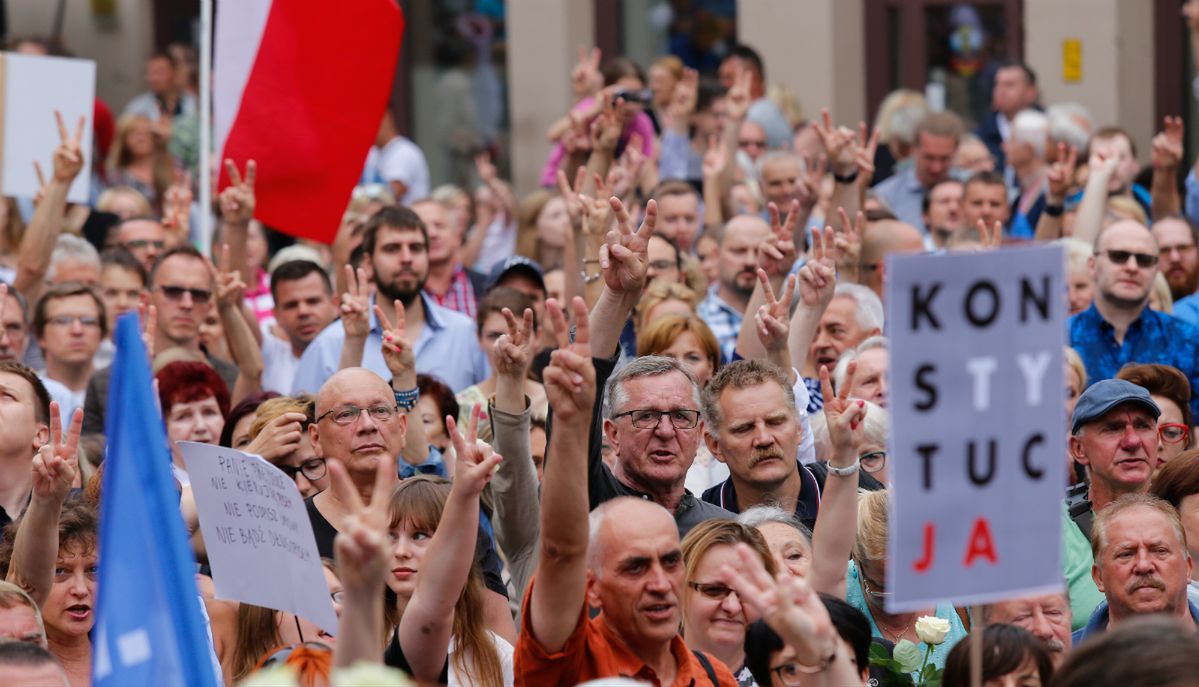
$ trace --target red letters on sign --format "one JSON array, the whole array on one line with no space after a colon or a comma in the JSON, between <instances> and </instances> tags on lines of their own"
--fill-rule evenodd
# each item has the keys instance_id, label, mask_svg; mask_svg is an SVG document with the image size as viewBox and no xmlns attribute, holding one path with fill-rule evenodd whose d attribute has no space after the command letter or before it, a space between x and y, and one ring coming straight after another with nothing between
<instances>
[{"instance_id":1,"label":"red letters on sign","mask_svg":"<svg viewBox=\"0 0 1199 687\"><path fill-rule=\"evenodd\" d=\"M915 562L913 565L915 571L922 574L928 572L931 568L934 557L935 539L935 526L931 523L926 523L924 527L924 554L921 560Z\"/></svg>"},{"instance_id":2,"label":"red letters on sign","mask_svg":"<svg viewBox=\"0 0 1199 687\"><path fill-rule=\"evenodd\" d=\"M965 567L970 567L976 558L983 557L992 565L997 564L997 557L991 532L988 521L981 517L974 522L967 551L963 563Z\"/></svg>"}]
</instances>

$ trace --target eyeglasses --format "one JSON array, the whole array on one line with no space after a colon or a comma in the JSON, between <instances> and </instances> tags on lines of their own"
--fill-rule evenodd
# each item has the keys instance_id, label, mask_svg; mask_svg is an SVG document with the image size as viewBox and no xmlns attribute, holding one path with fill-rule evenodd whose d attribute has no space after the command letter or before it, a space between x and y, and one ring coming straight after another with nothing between
<instances>
[{"instance_id":1,"label":"eyeglasses","mask_svg":"<svg viewBox=\"0 0 1199 687\"><path fill-rule=\"evenodd\" d=\"M1158 432L1159 440L1169 444L1174 444L1186 441L1189 434L1189 429L1185 424L1177 423L1163 423L1158 425Z\"/></svg>"},{"instance_id":2,"label":"eyeglasses","mask_svg":"<svg viewBox=\"0 0 1199 687\"><path fill-rule=\"evenodd\" d=\"M70 326L77 322L84 327L99 327L100 322L99 318L91 316L63 315L58 315L47 319L47 324L52 324L58 326Z\"/></svg>"},{"instance_id":3,"label":"eyeglasses","mask_svg":"<svg viewBox=\"0 0 1199 687\"><path fill-rule=\"evenodd\" d=\"M772 673L776 675L777 679L775 682L786 687L800 687L803 682L803 676L822 672L823 668L807 666L794 662L789 662L770 669Z\"/></svg>"},{"instance_id":4,"label":"eyeglasses","mask_svg":"<svg viewBox=\"0 0 1199 687\"><path fill-rule=\"evenodd\" d=\"M860 467L863 472L870 473L875 473L881 470L885 465L887 456L886 452L881 450L862 454L859 458Z\"/></svg>"},{"instance_id":5,"label":"eyeglasses","mask_svg":"<svg viewBox=\"0 0 1199 687\"><path fill-rule=\"evenodd\" d=\"M330 597L332 601L336 604L344 604L345 593L343 589L330 593Z\"/></svg>"},{"instance_id":6,"label":"eyeglasses","mask_svg":"<svg viewBox=\"0 0 1199 687\"><path fill-rule=\"evenodd\" d=\"M865 573L861 563L855 560L858 574L862 584L865 595L869 597L877 603L881 603L885 599L893 595L889 592L885 591L885 587L872 579Z\"/></svg>"},{"instance_id":7,"label":"eyeglasses","mask_svg":"<svg viewBox=\"0 0 1199 687\"><path fill-rule=\"evenodd\" d=\"M321 479L327 474L327 467L326 460L322 458L313 458L302 463L300 467L277 465L276 467L285 473L288 477L294 481L297 474L302 474L308 481L313 482Z\"/></svg>"},{"instance_id":8,"label":"eyeglasses","mask_svg":"<svg viewBox=\"0 0 1199 687\"><path fill-rule=\"evenodd\" d=\"M1187 244L1185 245L1161 246L1159 249L1159 255L1164 257L1176 251L1181 255L1189 254L1197 249L1196 244Z\"/></svg>"},{"instance_id":9,"label":"eyeglasses","mask_svg":"<svg viewBox=\"0 0 1199 687\"><path fill-rule=\"evenodd\" d=\"M1134 258L1138 267L1143 269L1151 267L1157 264L1159 260L1159 256L1150 254L1119 250L1107 250L1105 251L1096 251L1097 255L1102 254L1106 255L1109 260L1115 264L1120 265L1126 264L1130 258Z\"/></svg>"},{"instance_id":10,"label":"eyeglasses","mask_svg":"<svg viewBox=\"0 0 1199 687\"><path fill-rule=\"evenodd\" d=\"M742 148L754 147L755 148L762 148L766 147L766 140L750 140L747 139L738 141L738 146Z\"/></svg>"},{"instance_id":11,"label":"eyeglasses","mask_svg":"<svg viewBox=\"0 0 1199 687\"><path fill-rule=\"evenodd\" d=\"M162 250L165 246L165 241L161 240L152 240L138 239L127 241L122 244L126 249L131 250L145 249L146 248L152 246L157 249Z\"/></svg>"},{"instance_id":12,"label":"eyeglasses","mask_svg":"<svg viewBox=\"0 0 1199 687\"><path fill-rule=\"evenodd\" d=\"M395 406L391 406L379 404L365 409L352 405L348 405L332 409L315 419L318 423L326 417L331 415L334 423L344 426L352 424L358 419L364 410L375 420L382 422L390 421L399 409Z\"/></svg>"},{"instance_id":13,"label":"eyeglasses","mask_svg":"<svg viewBox=\"0 0 1199 687\"><path fill-rule=\"evenodd\" d=\"M722 583L704 583L692 581L687 585L707 598L714 600L723 600L736 591Z\"/></svg>"},{"instance_id":14,"label":"eyeglasses","mask_svg":"<svg viewBox=\"0 0 1199 687\"><path fill-rule=\"evenodd\" d=\"M180 301L185 294L190 294L192 301L196 304L205 304L209 302L212 296L212 291L204 289L167 285L157 287L169 301Z\"/></svg>"},{"instance_id":15,"label":"eyeglasses","mask_svg":"<svg viewBox=\"0 0 1199 687\"><path fill-rule=\"evenodd\" d=\"M691 429L697 426L700 416L700 411L689 409L677 409L666 411L662 411L651 409L638 409L612 415L613 419L629 416L633 427L641 429L654 429L658 427L662 416L668 416L673 427L677 429Z\"/></svg>"}]
</instances>

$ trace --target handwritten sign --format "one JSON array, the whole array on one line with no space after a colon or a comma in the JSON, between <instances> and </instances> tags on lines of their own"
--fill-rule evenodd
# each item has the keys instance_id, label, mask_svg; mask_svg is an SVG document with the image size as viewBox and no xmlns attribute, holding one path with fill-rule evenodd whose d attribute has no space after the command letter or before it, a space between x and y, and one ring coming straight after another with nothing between
<instances>
[{"instance_id":1,"label":"handwritten sign","mask_svg":"<svg viewBox=\"0 0 1199 687\"><path fill-rule=\"evenodd\" d=\"M948 601L958 604L982 603L1061 588L1060 548L1066 418L1063 404L1066 301L1062 250L1057 246L1009 249L971 254L896 257L887 264L887 322L890 338L891 440L893 498L886 583L889 611L921 610Z\"/></svg>"},{"instance_id":2,"label":"handwritten sign","mask_svg":"<svg viewBox=\"0 0 1199 687\"><path fill-rule=\"evenodd\" d=\"M54 115L55 110L61 111L69 136L74 136L78 119L85 116L86 122L81 143L83 169L68 189L67 200L74 203L89 203L94 101L96 74L95 62L87 60L2 53L0 57L0 73L3 84L0 94L3 128L0 140L2 163L0 167L0 187L4 195L32 198L40 188L33 162L38 162L47 178L52 174L52 153L60 145L61 139Z\"/></svg>"},{"instance_id":3,"label":"handwritten sign","mask_svg":"<svg viewBox=\"0 0 1199 687\"><path fill-rule=\"evenodd\" d=\"M188 473L218 597L289 612L307 619L331 634L337 631L337 621L316 546L314 534L303 501L293 480L261 457L218 446L188 442L179 442Z\"/></svg>"}]
</instances>

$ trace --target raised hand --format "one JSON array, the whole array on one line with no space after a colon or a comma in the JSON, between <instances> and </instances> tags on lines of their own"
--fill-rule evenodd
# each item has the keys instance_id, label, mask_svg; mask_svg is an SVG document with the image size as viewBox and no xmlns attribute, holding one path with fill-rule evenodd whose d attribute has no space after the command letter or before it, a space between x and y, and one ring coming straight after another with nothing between
<instances>
[{"instance_id":1,"label":"raised hand","mask_svg":"<svg viewBox=\"0 0 1199 687\"><path fill-rule=\"evenodd\" d=\"M1111 156L1099 151L1092 152L1088 161L1089 178L1101 175L1104 178L1109 178L1114 172L1119 162L1118 157L1114 155Z\"/></svg>"},{"instance_id":2,"label":"raised hand","mask_svg":"<svg viewBox=\"0 0 1199 687\"><path fill-rule=\"evenodd\" d=\"M569 182L565 171L561 169L557 170L556 178L559 194L566 206L567 211L574 229L578 230L582 229L584 204L581 193L587 172L586 166L579 166L576 172L573 188Z\"/></svg>"},{"instance_id":3,"label":"raised hand","mask_svg":"<svg viewBox=\"0 0 1199 687\"><path fill-rule=\"evenodd\" d=\"M603 79L599 69L602 52L597 46L588 51L584 47L578 46L578 60L572 69L571 76L572 89L576 98L580 99L596 92L602 87Z\"/></svg>"},{"instance_id":4,"label":"raised hand","mask_svg":"<svg viewBox=\"0 0 1199 687\"><path fill-rule=\"evenodd\" d=\"M191 203L193 199L190 174L183 170L176 170L174 182L166 191L164 195L164 215L163 226L174 231L185 242L189 231Z\"/></svg>"},{"instance_id":5,"label":"raised hand","mask_svg":"<svg viewBox=\"0 0 1199 687\"><path fill-rule=\"evenodd\" d=\"M1153 169L1175 169L1181 164L1184 154L1184 125L1181 117L1165 116L1164 121L1164 130L1152 138L1151 158Z\"/></svg>"},{"instance_id":6,"label":"raised hand","mask_svg":"<svg viewBox=\"0 0 1199 687\"><path fill-rule=\"evenodd\" d=\"M610 290L620 293L639 293L644 288L648 261L648 243L656 225L657 206L653 199L648 202L641 227L635 233L632 229L629 215L623 203L617 197L611 197L609 203L617 218L616 228L605 235L605 244L600 247L599 259L605 282Z\"/></svg>"},{"instance_id":7,"label":"raised hand","mask_svg":"<svg viewBox=\"0 0 1199 687\"><path fill-rule=\"evenodd\" d=\"M818 157L803 156L804 167L799 178L800 185L798 197L801 207L808 211L815 206L819 199L820 187L828 162L828 156L822 152Z\"/></svg>"},{"instance_id":8,"label":"raised hand","mask_svg":"<svg viewBox=\"0 0 1199 687\"><path fill-rule=\"evenodd\" d=\"M730 149L723 137L714 134L709 137L708 147L702 158L701 171L702 179L715 179L721 176L732 162L733 157L730 153Z\"/></svg>"},{"instance_id":9,"label":"raised hand","mask_svg":"<svg viewBox=\"0 0 1199 687\"><path fill-rule=\"evenodd\" d=\"M866 228L865 214L857 211L853 224L849 222L848 215L842 206L837 208L843 230L837 234L833 245L836 254L833 261L837 272L852 281L856 282L858 278L860 257L862 241Z\"/></svg>"},{"instance_id":10,"label":"raised hand","mask_svg":"<svg viewBox=\"0 0 1199 687\"><path fill-rule=\"evenodd\" d=\"M446 415L446 425L455 450L456 460L454 471L453 488L463 490L468 495L478 497L486 486L502 458L499 454L494 454L490 445L477 439L478 424L483 414L483 404L476 404L472 410L465 439L460 433L453 417Z\"/></svg>"},{"instance_id":11,"label":"raised hand","mask_svg":"<svg viewBox=\"0 0 1199 687\"><path fill-rule=\"evenodd\" d=\"M698 95L698 73L695 69L685 68L681 79L677 82L668 107L668 112L673 127L680 130L684 129L689 125L690 117L695 111Z\"/></svg>"},{"instance_id":12,"label":"raised hand","mask_svg":"<svg viewBox=\"0 0 1199 687\"><path fill-rule=\"evenodd\" d=\"M247 225L252 220L255 206L255 197L254 188L256 176L256 162L252 160L247 160L244 181L233 160L226 159L225 164L230 181L230 185L220 193L218 200L221 214L221 218L224 223L242 226Z\"/></svg>"},{"instance_id":13,"label":"raised hand","mask_svg":"<svg viewBox=\"0 0 1199 687\"><path fill-rule=\"evenodd\" d=\"M415 371L415 356L413 344L408 339L406 335L406 325L404 305L398 299L393 302L397 322L394 326L383 309L376 303L374 307L374 312L382 330L382 354L388 368L394 378L398 378L405 373Z\"/></svg>"},{"instance_id":14,"label":"raised hand","mask_svg":"<svg viewBox=\"0 0 1199 687\"><path fill-rule=\"evenodd\" d=\"M69 136L61 111L55 110L55 118L60 137L60 143L53 153L53 180L70 184L83 168L84 158L81 147L86 123L86 117L79 117L73 136Z\"/></svg>"},{"instance_id":15,"label":"raised hand","mask_svg":"<svg viewBox=\"0 0 1199 687\"><path fill-rule=\"evenodd\" d=\"M600 113L591 123L591 144L593 150L600 151L613 152L617 146L624 127L625 117L625 105L623 101L616 102L611 98L605 96Z\"/></svg>"},{"instance_id":16,"label":"raised hand","mask_svg":"<svg viewBox=\"0 0 1199 687\"><path fill-rule=\"evenodd\" d=\"M1064 201L1074 182L1075 169L1077 164L1078 150L1072 146L1068 146L1064 143L1058 143L1057 158L1047 171L1048 187L1047 200L1060 205Z\"/></svg>"},{"instance_id":17,"label":"raised hand","mask_svg":"<svg viewBox=\"0 0 1199 687\"><path fill-rule=\"evenodd\" d=\"M392 551L388 536L390 493L396 479L395 462L391 456L383 456L378 459L375 482L373 486L369 505L365 505L341 461L334 459L327 460L334 497L344 504L347 514L334 541L335 558L342 584L347 592L361 597L381 593L385 582Z\"/></svg>"},{"instance_id":18,"label":"raised hand","mask_svg":"<svg viewBox=\"0 0 1199 687\"><path fill-rule=\"evenodd\" d=\"M807 581L782 572L774 579L767 573L758 554L743 542L734 545L740 562L737 567L722 565L718 574L723 582L737 592L742 602L757 610L770 626L796 653L797 662L807 666L817 666L835 653L839 638L823 602Z\"/></svg>"},{"instance_id":19,"label":"raised hand","mask_svg":"<svg viewBox=\"0 0 1199 687\"><path fill-rule=\"evenodd\" d=\"M495 166L487 152L480 152L474 156L475 168L481 184L489 185L496 181L498 177L497 171Z\"/></svg>"},{"instance_id":20,"label":"raised hand","mask_svg":"<svg viewBox=\"0 0 1199 687\"><path fill-rule=\"evenodd\" d=\"M820 371L821 390L824 401L830 441L836 455L857 456L857 451L864 441L865 402L861 400L850 400L848 394L850 383L856 371L856 361L851 361L847 367L846 382L838 394L834 395L827 367L821 366Z\"/></svg>"},{"instance_id":21,"label":"raised hand","mask_svg":"<svg viewBox=\"0 0 1199 687\"><path fill-rule=\"evenodd\" d=\"M750 93L752 81L752 73L747 69L743 69L737 74L733 85L726 94L725 99L726 113L730 122L739 125L745 118L752 101Z\"/></svg>"},{"instance_id":22,"label":"raised hand","mask_svg":"<svg viewBox=\"0 0 1199 687\"><path fill-rule=\"evenodd\" d=\"M607 183L611 190L611 194L621 198L625 197L632 191L641 175L641 171L646 159L642 149L643 142L639 133L631 135L620 159L610 167Z\"/></svg>"},{"instance_id":23,"label":"raised hand","mask_svg":"<svg viewBox=\"0 0 1199 687\"><path fill-rule=\"evenodd\" d=\"M813 126L836 173L842 175L851 175L857 165L857 159L858 147L855 143L855 136L853 131L847 127L833 125L830 114L827 108L821 108L821 121L814 122ZM864 122L859 124L859 131L864 132L865 128ZM861 145L867 144L863 135Z\"/></svg>"},{"instance_id":24,"label":"raised hand","mask_svg":"<svg viewBox=\"0 0 1199 687\"><path fill-rule=\"evenodd\" d=\"M776 278L788 273L795 262L797 253L794 238L801 213L799 201L792 199L785 222L780 222L780 212L778 206L772 202L768 204L771 229L771 237L764 243L759 246L758 257L759 267L765 271L768 277Z\"/></svg>"},{"instance_id":25,"label":"raised hand","mask_svg":"<svg viewBox=\"0 0 1199 687\"><path fill-rule=\"evenodd\" d=\"M1000 248L1002 243L1003 227L1000 221L995 221L989 230L986 224L982 219L978 219L977 226L982 246L982 250L992 250Z\"/></svg>"},{"instance_id":26,"label":"raised hand","mask_svg":"<svg viewBox=\"0 0 1199 687\"><path fill-rule=\"evenodd\" d=\"M832 300L837 282L836 275L836 258L837 254L835 232L831 227L826 227L822 235L820 231L814 231L810 258L799 271L799 280L802 305L823 311Z\"/></svg>"},{"instance_id":27,"label":"raised hand","mask_svg":"<svg viewBox=\"0 0 1199 687\"><path fill-rule=\"evenodd\" d=\"M303 424L308 417L303 413L289 412L280 415L268 422L251 442L243 450L247 453L258 455L272 463L293 453L299 449L305 434Z\"/></svg>"},{"instance_id":28,"label":"raised hand","mask_svg":"<svg viewBox=\"0 0 1199 687\"><path fill-rule=\"evenodd\" d=\"M243 303L246 285L242 279L240 271L230 268L230 259L231 250L229 244L223 244L218 256L218 262L215 266L209 261L209 267L214 280L216 301L218 309L237 308Z\"/></svg>"},{"instance_id":29,"label":"raised hand","mask_svg":"<svg viewBox=\"0 0 1199 687\"><path fill-rule=\"evenodd\" d=\"M859 174L858 183L861 188L869 188L872 184L875 169L874 160L880 137L880 129L876 126L867 139L867 129L864 122L859 122L859 144L857 148L856 159Z\"/></svg>"},{"instance_id":30,"label":"raised hand","mask_svg":"<svg viewBox=\"0 0 1199 687\"><path fill-rule=\"evenodd\" d=\"M591 359L589 325L589 318L584 301L576 296L572 303L576 325L575 339L571 342L566 316L557 300L551 299L546 302L546 310L559 347L551 354L551 361L543 373L543 381L549 403L555 414L555 419L564 422L589 422L595 400L595 371Z\"/></svg>"},{"instance_id":31,"label":"raised hand","mask_svg":"<svg viewBox=\"0 0 1199 687\"><path fill-rule=\"evenodd\" d=\"M583 229L584 236L598 240L606 236L613 218L612 207L607 199L610 195L610 190L603 179L597 173L592 173L596 189L594 197L580 192L577 196L582 205Z\"/></svg>"},{"instance_id":32,"label":"raised hand","mask_svg":"<svg viewBox=\"0 0 1199 687\"><path fill-rule=\"evenodd\" d=\"M777 299L765 269L759 268L757 274L765 296L765 303L759 307L755 315L755 323L758 336L766 351L785 351L788 344L790 313L790 307L797 281L796 275L787 276L784 290L781 298Z\"/></svg>"},{"instance_id":33,"label":"raised hand","mask_svg":"<svg viewBox=\"0 0 1199 687\"><path fill-rule=\"evenodd\" d=\"M351 265L345 265L347 290L342 296L340 306L341 319L347 338L365 340L369 332L369 305L370 289L364 268L359 268L355 270Z\"/></svg>"},{"instance_id":34,"label":"raised hand","mask_svg":"<svg viewBox=\"0 0 1199 687\"><path fill-rule=\"evenodd\" d=\"M83 409L76 409L65 437L62 432L61 412L58 402L51 402L49 410L50 428L50 441L39 449L32 460L33 490L34 497L60 504L65 500L74 482L78 468L78 442L81 431L83 416Z\"/></svg>"},{"instance_id":35,"label":"raised hand","mask_svg":"<svg viewBox=\"0 0 1199 687\"><path fill-rule=\"evenodd\" d=\"M502 310L508 328L508 333L500 336L494 344L495 373L499 376L505 376L520 380L524 379L539 348L533 325L533 310L525 309L522 320L518 320L507 307Z\"/></svg>"}]
</instances>

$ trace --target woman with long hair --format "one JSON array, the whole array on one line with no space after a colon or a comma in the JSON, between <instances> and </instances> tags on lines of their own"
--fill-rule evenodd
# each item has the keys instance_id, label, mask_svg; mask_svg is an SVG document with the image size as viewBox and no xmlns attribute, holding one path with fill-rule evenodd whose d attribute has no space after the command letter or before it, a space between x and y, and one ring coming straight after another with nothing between
<instances>
[{"instance_id":1,"label":"woman with long hair","mask_svg":"<svg viewBox=\"0 0 1199 687\"><path fill-rule=\"evenodd\" d=\"M166 142L155 132L153 123L145 115L129 114L118 119L117 134L109 155L107 176L110 187L121 186L131 187L141 193L154 208L161 210L166 191L173 181L174 167L171 157L166 148Z\"/></svg>"}]
</instances>

